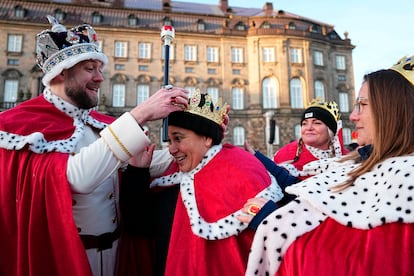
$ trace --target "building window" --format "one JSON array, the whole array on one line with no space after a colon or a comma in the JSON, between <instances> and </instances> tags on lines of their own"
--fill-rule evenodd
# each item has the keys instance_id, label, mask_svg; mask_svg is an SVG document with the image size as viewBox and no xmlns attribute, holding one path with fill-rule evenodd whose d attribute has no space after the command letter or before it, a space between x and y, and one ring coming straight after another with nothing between
<instances>
[{"instance_id":1,"label":"building window","mask_svg":"<svg viewBox=\"0 0 414 276\"><path fill-rule=\"evenodd\" d=\"M288 25L288 29L293 30L297 29L296 28L296 26L294 22L290 22Z\"/></svg>"},{"instance_id":2,"label":"building window","mask_svg":"<svg viewBox=\"0 0 414 276\"><path fill-rule=\"evenodd\" d=\"M302 125L298 124L294 126L294 139L296 140L300 139L301 135L301 126Z\"/></svg>"},{"instance_id":3,"label":"building window","mask_svg":"<svg viewBox=\"0 0 414 276\"><path fill-rule=\"evenodd\" d=\"M200 18L197 22L197 30L200 31L204 31L205 29L205 22L201 19Z\"/></svg>"},{"instance_id":4,"label":"building window","mask_svg":"<svg viewBox=\"0 0 414 276\"><path fill-rule=\"evenodd\" d=\"M314 51L313 54L314 52L313 58L314 56L314 65L318 66L322 66L324 65L323 58L323 52L319 51Z\"/></svg>"},{"instance_id":5,"label":"building window","mask_svg":"<svg viewBox=\"0 0 414 276\"><path fill-rule=\"evenodd\" d=\"M137 87L137 105L140 104L149 98L149 85L144 84L146 85L139 84Z\"/></svg>"},{"instance_id":6,"label":"building window","mask_svg":"<svg viewBox=\"0 0 414 276\"><path fill-rule=\"evenodd\" d=\"M276 79L272 78L265 78L262 83L263 108L267 109L268 108L275 108L278 106L277 97L277 91L278 87Z\"/></svg>"},{"instance_id":7,"label":"building window","mask_svg":"<svg viewBox=\"0 0 414 276\"><path fill-rule=\"evenodd\" d=\"M243 48L233 48L231 49L232 57L232 63L243 63Z\"/></svg>"},{"instance_id":8,"label":"building window","mask_svg":"<svg viewBox=\"0 0 414 276\"><path fill-rule=\"evenodd\" d=\"M236 75L240 75L241 73L240 69L232 69L232 74Z\"/></svg>"},{"instance_id":9,"label":"building window","mask_svg":"<svg viewBox=\"0 0 414 276\"><path fill-rule=\"evenodd\" d=\"M263 62L275 62L275 49L272 47L264 47L263 50L262 48Z\"/></svg>"},{"instance_id":10,"label":"building window","mask_svg":"<svg viewBox=\"0 0 414 276\"><path fill-rule=\"evenodd\" d=\"M244 108L244 96L243 89L238 87L234 87L233 89L232 87L232 108L236 110L240 110Z\"/></svg>"},{"instance_id":11,"label":"building window","mask_svg":"<svg viewBox=\"0 0 414 276\"><path fill-rule=\"evenodd\" d=\"M346 81L346 76L342 74L338 75L338 81Z\"/></svg>"},{"instance_id":12,"label":"building window","mask_svg":"<svg viewBox=\"0 0 414 276\"><path fill-rule=\"evenodd\" d=\"M128 25L131 26L137 26L139 21L137 17L136 16L131 14L131 15L128 16Z\"/></svg>"},{"instance_id":13,"label":"building window","mask_svg":"<svg viewBox=\"0 0 414 276\"><path fill-rule=\"evenodd\" d=\"M121 41L115 41L114 54L115 57L118 58L127 58L127 42Z\"/></svg>"},{"instance_id":14,"label":"building window","mask_svg":"<svg viewBox=\"0 0 414 276\"><path fill-rule=\"evenodd\" d=\"M293 78L290 82L290 95L291 107L294 108L303 108L303 102L302 89L302 85L301 81L297 78Z\"/></svg>"},{"instance_id":15,"label":"building window","mask_svg":"<svg viewBox=\"0 0 414 276\"><path fill-rule=\"evenodd\" d=\"M92 24L98 24L102 23L103 19L103 16L98 12L93 12L92 15Z\"/></svg>"},{"instance_id":16,"label":"building window","mask_svg":"<svg viewBox=\"0 0 414 276\"><path fill-rule=\"evenodd\" d=\"M208 94L212 97L213 104L216 104L218 100L219 94L219 89L216 87L207 87L207 90L206 90Z\"/></svg>"},{"instance_id":17,"label":"building window","mask_svg":"<svg viewBox=\"0 0 414 276\"><path fill-rule=\"evenodd\" d=\"M238 127L234 127L233 132L233 144L237 146L242 146L244 145L245 137L245 131L243 127L237 126Z\"/></svg>"},{"instance_id":18,"label":"building window","mask_svg":"<svg viewBox=\"0 0 414 276\"><path fill-rule=\"evenodd\" d=\"M187 61L196 61L197 59L197 49L195 45L185 45L184 48L184 60Z\"/></svg>"},{"instance_id":19,"label":"building window","mask_svg":"<svg viewBox=\"0 0 414 276\"><path fill-rule=\"evenodd\" d=\"M246 28L244 24L243 25L243 21L242 23L241 21L237 23L236 28L238 30L244 31Z\"/></svg>"},{"instance_id":20,"label":"building window","mask_svg":"<svg viewBox=\"0 0 414 276\"><path fill-rule=\"evenodd\" d=\"M10 65L19 65L19 59L7 59L7 64Z\"/></svg>"},{"instance_id":21,"label":"building window","mask_svg":"<svg viewBox=\"0 0 414 276\"><path fill-rule=\"evenodd\" d=\"M15 17L20 18L24 18L26 13L25 9L21 6L19 5L17 6L16 6L14 11Z\"/></svg>"},{"instance_id":22,"label":"building window","mask_svg":"<svg viewBox=\"0 0 414 276\"><path fill-rule=\"evenodd\" d=\"M143 59L150 59L151 57L151 44L149 43L139 43L138 46L138 58Z\"/></svg>"},{"instance_id":23,"label":"building window","mask_svg":"<svg viewBox=\"0 0 414 276\"><path fill-rule=\"evenodd\" d=\"M325 94L324 83L322 81L316 80L314 84L314 90L315 98L319 98L323 101L325 101Z\"/></svg>"},{"instance_id":24,"label":"building window","mask_svg":"<svg viewBox=\"0 0 414 276\"><path fill-rule=\"evenodd\" d=\"M290 48L290 59L291 63L302 63L302 60L301 49L297 48Z\"/></svg>"},{"instance_id":25,"label":"building window","mask_svg":"<svg viewBox=\"0 0 414 276\"><path fill-rule=\"evenodd\" d=\"M194 93L196 89L196 87L194 86L184 86L184 89L188 91L189 93L189 98L190 96L191 98Z\"/></svg>"},{"instance_id":26,"label":"building window","mask_svg":"<svg viewBox=\"0 0 414 276\"><path fill-rule=\"evenodd\" d=\"M192 67L185 67L185 73L194 73L194 68Z\"/></svg>"},{"instance_id":27,"label":"building window","mask_svg":"<svg viewBox=\"0 0 414 276\"><path fill-rule=\"evenodd\" d=\"M138 71L148 71L149 69L150 68L146 65L139 65L138 67Z\"/></svg>"},{"instance_id":28,"label":"building window","mask_svg":"<svg viewBox=\"0 0 414 276\"><path fill-rule=\"evenodd\" d=\"M351 129L347 128L343 128L342 131L343 141L344 145L348 145L352 143L352 133Z\"/></svg>"},{"instance_id":29,"label":"building window","mask_svg":"<svg viewBox=\"0 0 414 276\"><path fill-rule=\"evenodd\" d=\"M216 74L216 69L214 68L209 68L207 69L208 73L209 74Z\"/></svg>"},{"instance_id":30,"label":"building window","mask_svg":"<svg viewBox=\"0 0 414 276\"><path fill-rule=\"evenodd\" d=\"M346 63L345 56L341 55L336 55L335 62L336 60L336 69L339 70L345 70L346 68Z\"/></svg>"},{"instance_id":31,"label":"building window","mask_svg":"<svg viewBox=\"0 0 414 276\"><path fill-rule=\"evenodd\" d=\"M219 51L218 47L207 47L207 62L216 63L220 62L219 61Z\"/></svg>"},{"instance_id":32,"label":"building window","mask_svg":"<svg viewBox=\"0 0 414 276\"><path fill-rule=\"evenodd\" d=\"M22 51L22 46L23 36L21 35L8 35L8 38L7 51L11 53L21 53Z\"/></svg>"},{"instance_id":33,"label":"building window","mask_svg":"<svg viewBox=\"0 0 414 276\"><path fill-rule=\"evenodd\" d=\"M275 124L274 135L273 145L279 145L280 143L280 138L279 127L280 126L276 125Z\"/></svg>"},{"instance_id":34,"label":"building window","mask_svg":"<svg viewBox=\"0 0 414 276\"><path fill-rule=\"evenodd\" d=\"M4 102L15 102L17 101L18 93L18 89L19 85L18 80L5 80L4 85Z\"/></svg>"},{"instance_id":35,"label":"building window","mask_svg":"<svg viewBox=\"0 0 414 276\"><path fill-rule=\"evenodd\" d=\"M175 50L174 52L174 45L170 45L169 48L169 60L174 60L175 55L174 54ZM165 45L163 45L162 52L161 57L162 55L162 60L166 59L165 58Z\"/></svg>"},{"instance_id":36,"label":"building window","mask_svg":"<svg viewBox=\"0 0 414 276\"><path fill-rule=\"evenodd\" d=\"M271 25L268 21L266 21L262 24L262 28L264 29L268 29L272 26Z\"/></svg>"},{"instance_id":37,"label":"building window","mask_svg":"<svg viewBox=\"0 0 414 276\"><path fill-rule=\"evenodd\" d=\"M125 105L125 93L126 89L125 84L114 84L113 87L113 107L124 107Z\"/></svg>"},{"instance_id":38,"label":"building window","mask_svg":"<svg viewBox=\"0 0 414 276\"><path fill-rule=\"evenodd\" d=\"M349 112L349 102L348 93L344 92L339 92L339 104L338 102L339 107L339 111L342 112Z\"/></svg>"},{"instance_id":39,"label":"building window","mask_svg":"<svg viewBox=\"0 0 414 276\"><path fill-rule=\"evenodd\" d=\"M114 69L118 71L122 71L125 70L125 65L123 64L115 64L114 67Z\"/></svg>"}]
</instances>

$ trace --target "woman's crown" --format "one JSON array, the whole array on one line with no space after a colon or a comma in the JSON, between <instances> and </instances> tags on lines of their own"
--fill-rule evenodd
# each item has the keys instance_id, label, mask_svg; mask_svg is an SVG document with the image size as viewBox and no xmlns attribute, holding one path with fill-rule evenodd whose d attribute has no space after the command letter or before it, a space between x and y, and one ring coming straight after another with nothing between
<instances>
[{"instance_id":1,"label":"woman's crown","mask_svg":"<svg viewBox=\"0 0 414 276\"><path fill-rule=\"evenodd\" d=\"M227 113L227 107L226 109L227 104L222 105L222 98L218 98L217 102L214 106L212 98L209 94L200 92L200 89L197 88L193 94L189 99L189 105L185 111L196 115L201 116L214 122L219 125L223 125L222 124Z\"/></svg>"},{"instance_id":2,"label":"woman's crown","mask_svg":"<svg viewBox=\"0 0 414 276\"><path fill-rule=\"evenodd\" d=\"M404 57L400 59L397 63L393 65L390 69L396 71L406 78L413 86L414 84L414 56L410 56L412 57Z\"/></svg>"},{"instance_id":3,"label":"woman's crown","mask_svg":"<svg viewBox=\"0 0 414 276\"><path fill-rule=\"evenodd\" d=\"M334 101L326 102L324 101L319 97L312 100L307 107L307 108L314 107L318 107L323 109L329 112L334 117L336 121L338 121L340 117L339 110L337 103Z\"/></svg>"}]
</instances>

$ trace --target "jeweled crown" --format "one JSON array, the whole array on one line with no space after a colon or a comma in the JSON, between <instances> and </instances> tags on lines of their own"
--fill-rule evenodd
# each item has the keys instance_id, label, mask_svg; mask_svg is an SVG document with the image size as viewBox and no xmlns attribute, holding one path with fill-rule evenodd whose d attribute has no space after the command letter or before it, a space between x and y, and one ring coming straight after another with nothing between
<instances>
[{"instance_id":1,"label":"jeweled crown","mask_svg":"<svg viewBox=\"0 0 414 276\"><path fill-rule=\"evenodd\" d=\"M324 101L319 97L312 100L307 107L307 108L314 107L318 107L323 109L329 112L334 117L336 121L338 121L340 117L339 110L337 103L334 101L326 102Z\"/></svg>"},{"instance_id":2,"label":"jeweled crown","mask_svg":"<svg viewBox=\"0 0 414 276\"><path fill-rule=\"evenodd\" d=\"M414 56L410 56L412 57L404 57L400 59L397 63L393 65L390 69L396 71L406 78L413 86L414 84Z\"/></svg>"},{"instance_id":3,"label":"jeweled crown","mask_svg":"<svg viewBox=\"0 0 414 276\"><path fill-rule=\"evenodd\" d=\"M223 123L225 116L227 112L227 104L222 105L222 99L218 97L217 103L213 105L213 99L209 94L205 93L201 93L200 89L197 88L193 94L189 99L189 105L185 111L196 115L201 116L214 122L219 125Z\"/></svg>"}]
</instances>

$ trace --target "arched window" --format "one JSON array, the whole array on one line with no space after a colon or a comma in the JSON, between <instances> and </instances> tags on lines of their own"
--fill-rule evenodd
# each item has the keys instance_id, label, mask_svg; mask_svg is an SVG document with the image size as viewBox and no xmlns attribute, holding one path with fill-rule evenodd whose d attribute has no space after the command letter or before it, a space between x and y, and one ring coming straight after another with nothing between
<instances>
[{"instance_id":1,"label":"arched window","mask_svg":"<svg viewBox=\"0 0 414 276\"><path fill-rule=\"evenodd\" d=\"M245 129L242 127L238 126L233 129L233 144L239 146L243 146L245 139Z\"/></svg>"},{"instance_id":2,"label":"arched window","mask_svg":"<svg viewBox=\"0 0 414 276\"><path fill-rule=\"evenodd\" d=\"M149 98L149 85L147 84L138 84L137 87L137 105L143 102L147 99Z\"/></svg>"},{"instance_id":3,"label":"arched window","mask_svg":"<svg viewBox=\"0 0 414 276\"><path fill-rule=\"evenodd\" d=\"M278 106L278 84L276 79L274 78L265 78L262 83L262 90L263 104L263 108L277 108Z\"/></svg>"},{"instance_id":4,"label":"arched window","mask_svg":"<svg viewBox=\"0 0 414 276\"><path fill-rule=\"evenodd\" d=\"M298 140L301 136L301 126L302 125L298 124L294 126L294 139Z\"/></svg>"},{"instance_id":5,"label":"arched window","mask_svg":"<svg viewBox=\"0 0 414 276\"><path fill-rule=\"evenodd\" d=\"M244 108L244 101L243 99L244 95L243 88L239 87L233 87L232 90L232 108L235 109L239 110Z\"/></svg>"},{"instance_id":6,"label":"arched window","mask_svg":"<svg viewBox=\"0 0 414 276\"><path fill-rule=\"evenodd\" d=\"M207 87L207 92L212 98L213 104L216 104L219 96L219 89L216 87Z\"/></svg>"},{"instance_id":7,"label":"arched window","mask_svg":"<svg viewBox=\"0 0 414 276\"><path fill-rule=\"evenodd\" d=\"M304 107L303 103L303 99L302 84L299 78L292 78L290 82L290 95L291 107L294 108L302 108Z\"/></svg>"},{"instance_id":8,"label":"arched window","mask_svg":"<svg viewBox=\"0 0 414 276\"><path fill-rule=\"evenodd\" d=\"M324 101L325 101L325 92L324 85L322 81L316 80L314 84L314 88L315 98L319 98Z\"/></svg>"},{"instance_id":9,"label":"arched window","mask_svg":"<svg viewBox=\"0 0 414 276\"><path fill-rule=\"evenodd\" d=\"M124 107L125 105L125 95L126 89L125 84L121 83L118 83L113 85L113 107Z\"/></svg>"}]
</instances>

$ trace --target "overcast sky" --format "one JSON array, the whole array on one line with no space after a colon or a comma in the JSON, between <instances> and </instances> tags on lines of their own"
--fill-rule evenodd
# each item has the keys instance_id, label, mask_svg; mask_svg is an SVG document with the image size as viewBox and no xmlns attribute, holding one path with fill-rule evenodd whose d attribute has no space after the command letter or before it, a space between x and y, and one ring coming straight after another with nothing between
<instances>
[{"instance_id":1,"label":"overcast sky","mask_svg":"<svg viewBox=\"0 0 414 276\"><path fill-rule=\"evenodd\" d=\"M344 38L344 32L348 32L352 44L356 46L353 52L353 60L355 79L355 92L358 93L363 75L366 73L380 69L388 68L403 56L409 56L414 55L414 0L395 0L391 1L379 0L279 0L272 1L251 0L228 0L230 6L262 8L266 2L272 2L275 10L282 10L332 25L340 36ZM219 5L220 0L176 0L182 2L187 2L213 4Z\"/></svg>"}]
</instances>

